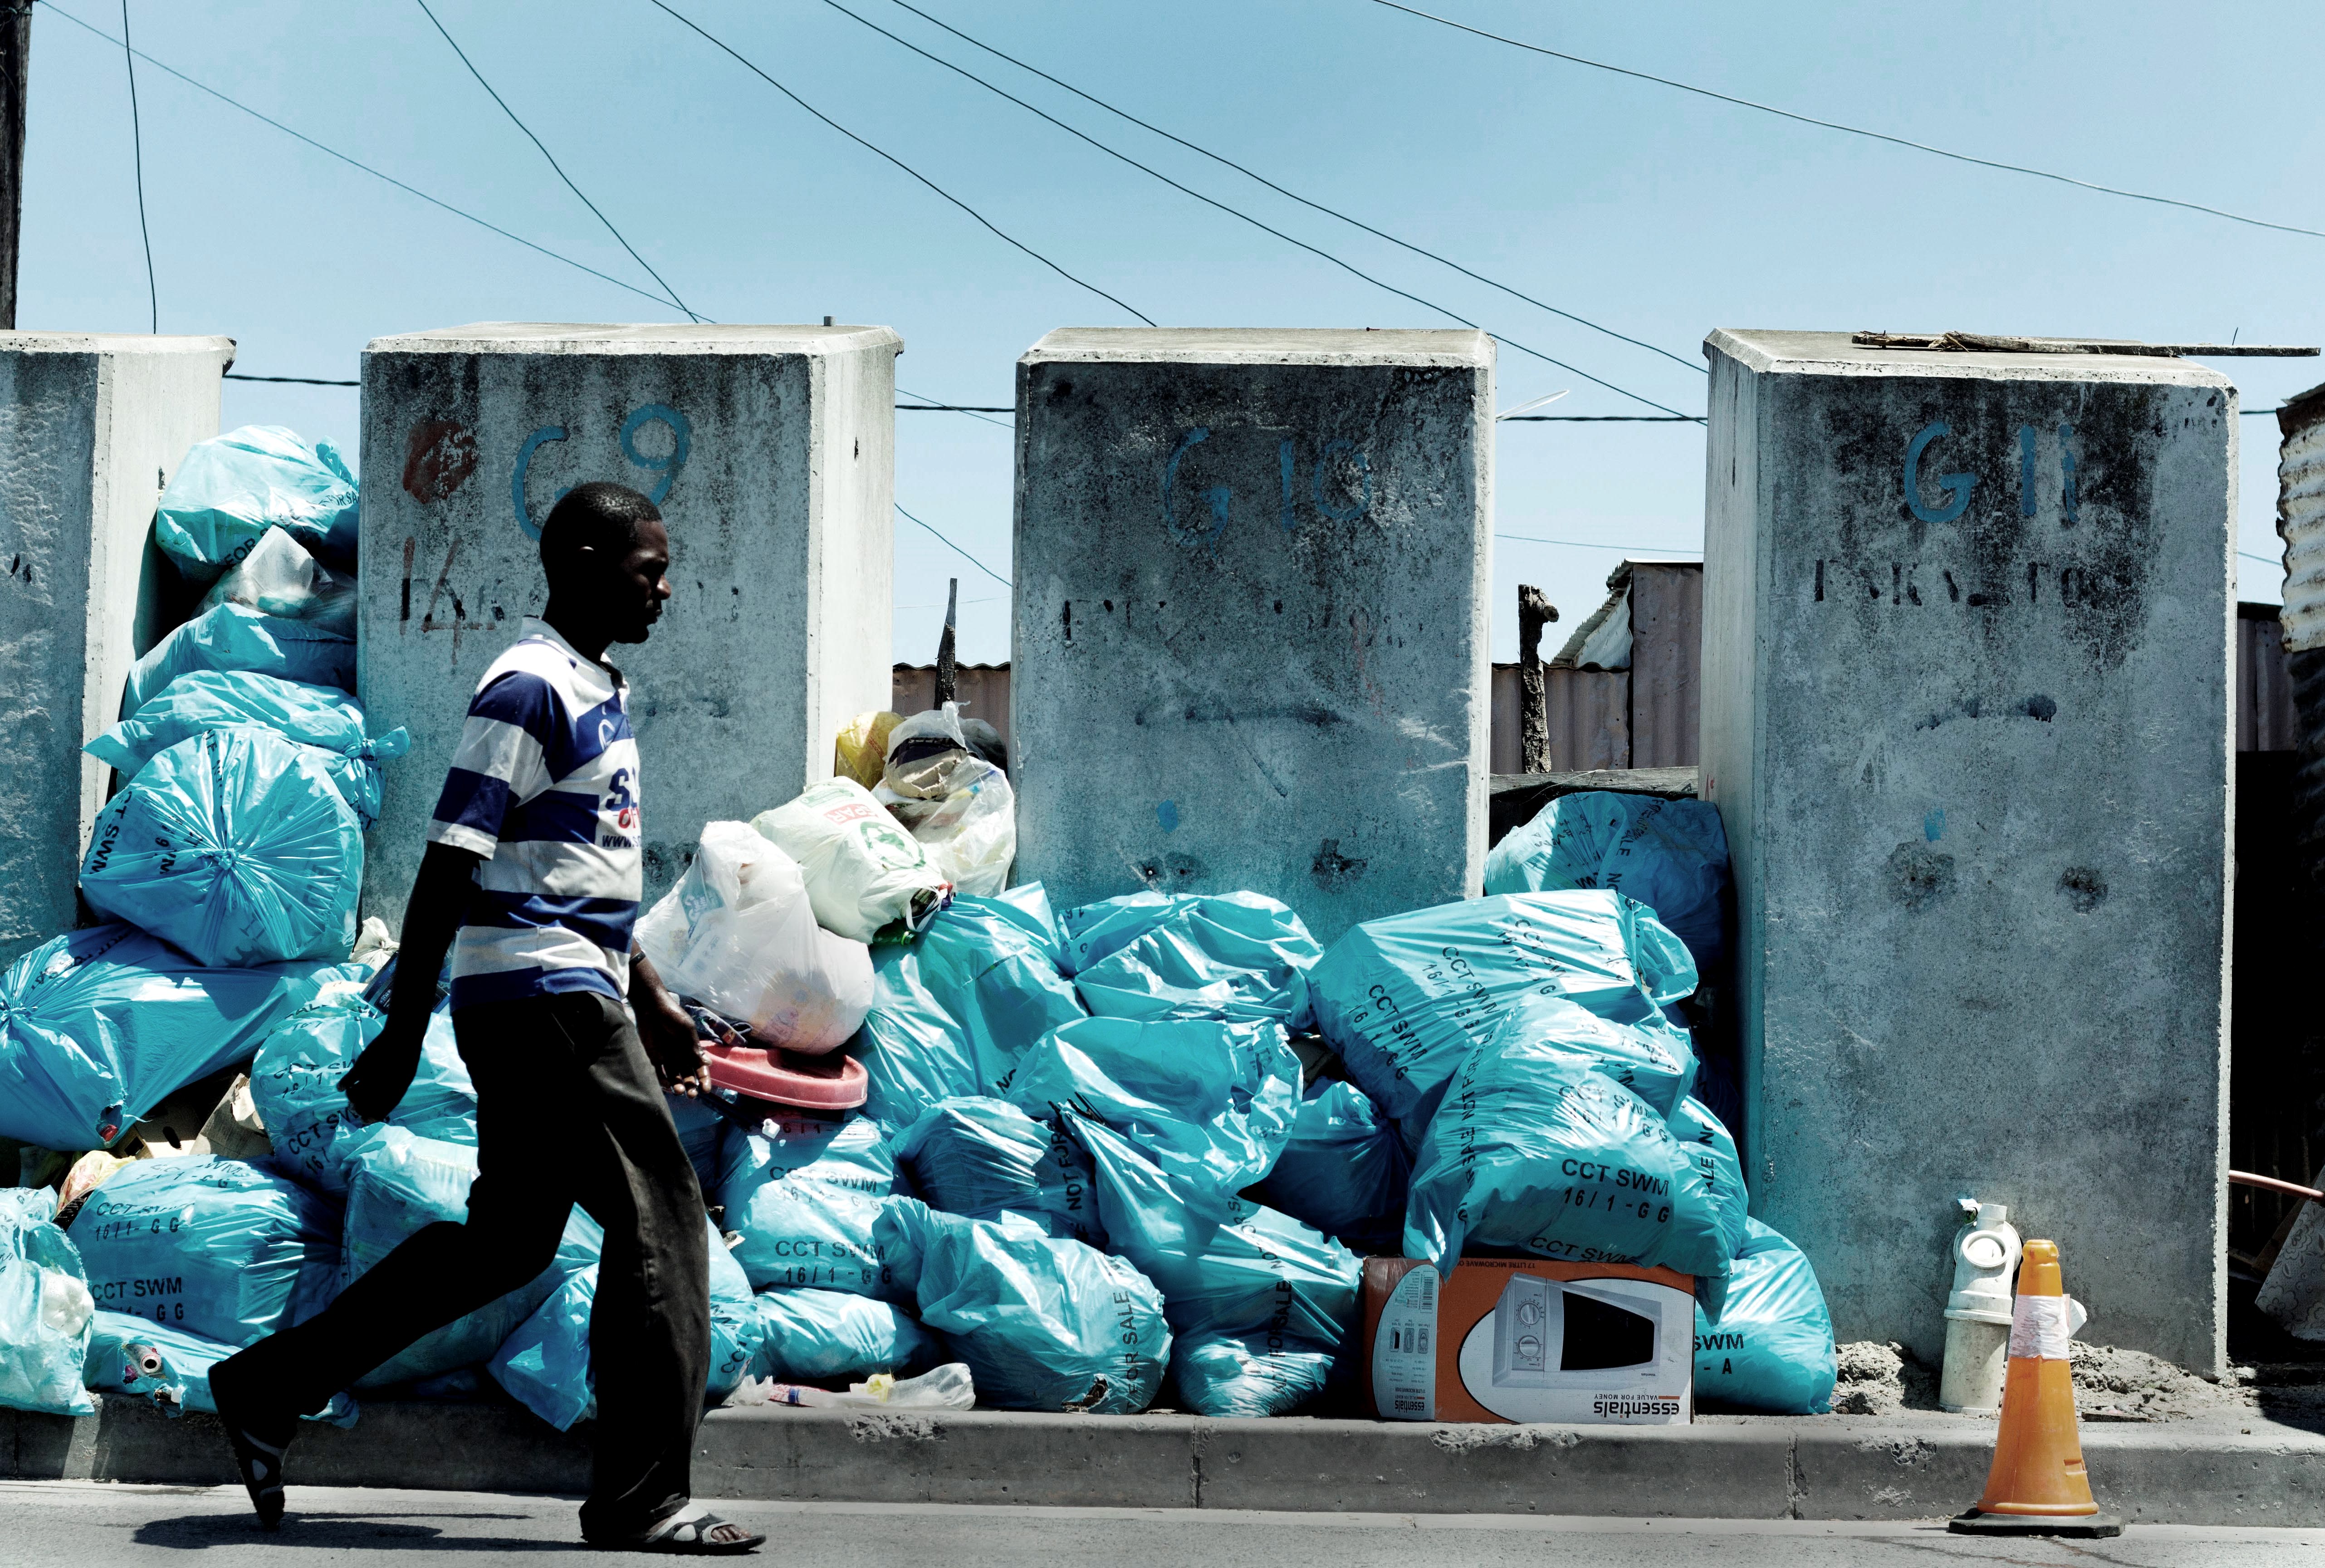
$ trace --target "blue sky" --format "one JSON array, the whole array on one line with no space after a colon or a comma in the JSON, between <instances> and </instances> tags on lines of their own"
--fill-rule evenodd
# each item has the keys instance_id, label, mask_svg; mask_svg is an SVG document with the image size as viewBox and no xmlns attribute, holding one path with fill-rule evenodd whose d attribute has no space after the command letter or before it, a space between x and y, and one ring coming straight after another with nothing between
<instances>
[{"instance_id":1,"label":"blue sky","mask_svg":"<svg viewBox=\"0 0 2325 1568\"><path fill-rule=\"evenodd\" d=\"M2325 340L2324 243L1947 162L1508 49L1357 0L1183 0L1169 6L914 0L926 12L1305 195L1691 362L1712 326L1933 329L2304 342ZM579 183L698 312L723 320L883 322L905 337L899 382L942 401L1009 404L1014 357L1051 328L1129 320L787 102L644 0L430 0L462 45ZM2146 4L1582 6L1444 0L1428 8L1553 47L1932 144L2324 229L2312 62L2325 53L2325 6ZM141 65L146 194L162 330L230 333L247 373L351 377L369 338L478 320L667 320L674 312L438 210ZM1444 325L1445 320L1168 189L867 30L820 0L672 0L825 112L901 158L1059 264L1168 325ZM316 138L547 247L648 288L652 283L551 172L407 0L130 0L140 49ZM118 5L46 0L35 12L20 320L27 329L144 330L148 311L122 55L59 14L119 33ZM889 0L844 3L1190 185L1431 301L1660 404L1700 410L1700 374L1529 307L1289 201L957 42ZM1496 527L1503 533L1682 555L1700 548L1702 438L1693 425L1502 425ZM1011 442L1006 430L958 414L899 414L897 498L996 571L1008 573ZM898 524L898 656L932 658L947 576L962 578L962 657L1006 658L1006 590L909 524ZM1594 604L1616 549L1496 542L1496 656L1514 655L1515 584L1541 583L1572 620ZM228 384L227 422L279 422L357 448L354 391ZM2273 558L2274 421L2243 419L2242 548ZM1636 405L1505 347L1498 370L1503 406L1570 386L1557 413L1638 413ZM2256 407L2325 379L2320 361L2218 361ZM2241 559L2241 597L2277 598L2277 568Z\"/></svg>"}]
</instances>

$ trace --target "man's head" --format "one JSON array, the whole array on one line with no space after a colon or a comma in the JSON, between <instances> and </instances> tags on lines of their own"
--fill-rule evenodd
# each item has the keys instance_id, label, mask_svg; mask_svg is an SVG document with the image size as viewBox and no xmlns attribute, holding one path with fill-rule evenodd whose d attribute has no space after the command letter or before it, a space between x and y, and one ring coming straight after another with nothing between
<instances>
[{"instance_id":1,"label":"man's head","mask_svg":"<svg viewBox=\"0 0 2325 1568\"><path fill-rule=\"evenodd\" d=\"M672 590L664 577L669 564L669 542L659 511L644 495L618 484L598 481L579 485L557 502L542 527L541 553L551 599L560 617L571 619L617 643L644 643Z\"/></svg>"}]
</instances>

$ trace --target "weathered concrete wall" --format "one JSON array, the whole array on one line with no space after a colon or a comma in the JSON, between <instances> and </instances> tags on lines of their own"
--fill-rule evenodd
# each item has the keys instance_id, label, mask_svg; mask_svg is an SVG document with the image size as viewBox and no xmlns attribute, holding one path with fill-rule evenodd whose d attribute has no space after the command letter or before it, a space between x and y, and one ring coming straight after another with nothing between
<instances>
[{"instance_id":1,"label":"weathered concrete wall","mask_svg":"<svg viewBox=\"0 0 2325 1568\"><path fill-rule=\"evenodd\" d=\"M1020 819L1018 878L1043 880L1061 907L1139 889L1254 890L1284 899L1327 942L1359 920L1476 893L1486 848L1493 357L1491 339L1474 331L1088 329L1052 332L1019 361L1013 719Z\"/></svg>"},{"instance_id":2,"label":"weathered concrete wall","mask_svg":"<svg viewBox=\"0 0 2325 1568\"><path fill-rule=\"evenodd\" d=\"M0 962L76 923L77 865L111 774L79 748L116 720L129 666L160 636L161 602L177 588L176 571L151 543L151 524L161 489L190 446L218 432L221 375L234 361L234 343L227 338L0 332L0 565L7 575L0 592Z\"/></svg>"},{"instance_id":3,"label":"weathered concrete wall","mask_svg":"<svg viewBox=\"0 0 2325 1568\"><path fill-rule=\"evenodd\" d=\"M889 701L895 333L881 327L584 326L488 323L375 340L365 356L360 691L375 726L405 725L414 737L412 755L387 768L383 815L368 843L365 911L398 923L431 813L478 675L545 600L536 536L541 521L567 487L591 478L625 483L658 500L672 535L673 598L649 644L608 654L631 679L644 774L647 896L659 895L684 866L705 820L749 818L829 774L833 734L848 717Z\"/></svg>"},{"instance_id":4,"label":"weathered concrete wall","mask_svg":"<svg viewBox=\"0 0 2325 1568\"><path fill-rule=\"evenodd\" d=\"M2237 405L2226 379L2179 360L1857 350L1843 334L1715 332L1711 339L1701 791L1721 808L1738 875L1748 1177L1754 1212L1802 1244L1820 1275L1841 1339L1898 1339L1931 1362L1941 1354L1958 1195L2006 1202L2021 1232L2061 1242L2069 1289L2092 1308L2089 1340L2144 1350L2202 1370L2223 1367L2227 954L2232 768L2232 539Z\"/></svg>"}]
</instances>

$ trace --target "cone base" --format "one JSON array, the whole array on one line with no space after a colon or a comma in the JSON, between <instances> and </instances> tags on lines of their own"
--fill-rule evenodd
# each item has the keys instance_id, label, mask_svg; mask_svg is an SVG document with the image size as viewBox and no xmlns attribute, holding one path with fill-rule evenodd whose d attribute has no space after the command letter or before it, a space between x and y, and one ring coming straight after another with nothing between
<instances>
[{"instance_id":1,"label":"cone base","mask_svg":"<svg viewBox=\"0 0 2325 1568\"><path fill-rule=\"evenodd\" d=\"M1987 1513L1973 1508L1948 1521L1950 1533L1986 1536L2039 1536L2072 1538L2108 1538L2121 1536L2124 1526L2120 1519L2101 1513L2073 1516L2041 1516Z\"/></svg>"}]
</instances>

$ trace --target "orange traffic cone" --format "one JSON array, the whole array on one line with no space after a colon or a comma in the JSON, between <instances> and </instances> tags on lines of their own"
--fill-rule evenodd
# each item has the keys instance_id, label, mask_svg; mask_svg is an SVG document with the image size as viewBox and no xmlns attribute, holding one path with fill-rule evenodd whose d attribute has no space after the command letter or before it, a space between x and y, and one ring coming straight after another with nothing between
<instances>
[{"instance_id":1,"label":"orange traffic cone","mask_svg":"<svg viewBox=\"0 0 2325 1568\"><path fill-rule=\"evenodd\" d=\"M2048 1239L2025 1242L2018 1279L1996 1448L1985 1491L1976 1507L1949 1522L1953 1533L2103 1537L2121 1535L2121 1521L2100 1513L2090 1489L2080 1443L2069 1350L2069 1308L2062 1288L2059 1248Z\"/></svg>"}]
</instances>

